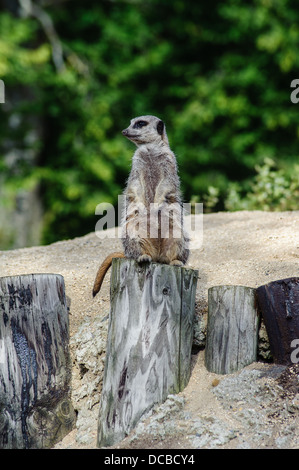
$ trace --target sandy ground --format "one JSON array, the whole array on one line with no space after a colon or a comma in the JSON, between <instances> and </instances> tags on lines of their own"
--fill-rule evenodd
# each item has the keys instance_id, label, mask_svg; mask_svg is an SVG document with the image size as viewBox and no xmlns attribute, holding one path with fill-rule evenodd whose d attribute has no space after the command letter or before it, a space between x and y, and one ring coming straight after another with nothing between
<instances>
[{"instance_id":1,"label":"sandy ground","mask_svg":"<svg viewBox=\"0 0 299 470\"><path fill-rule=\"evenodd\" d=\"M299 276L299 212L270 213L241 211L233 213L217 213L203 215L203 244L192 251L188 265L199 270L199 276L196 299L199 304L206 306L208 288L217 285L241 285L255 287L280 279ZM99 265L108 253L122 248L119 238L99 239L94 232L83 237L59 242L48 246L36 247L0 252L0 276L8 276L32 273L57 273L64 277L67 296L71 299L70 320L70 335L73 336L84 319L92 318L100 313L104 316L109 313L109 287L110 273L107 274L100 293L94 300L91 295L94 278ZM189 384L183 393L186 400L186 409L195 414L202 410L213 409L217 405L210 392L215 375L207 372L203 362L203 352L193 358L193 371ZM74 430L66 441L70 448L75 436ZM186 441L183 447L188 446Z\"/></svg>"}]
</instances>

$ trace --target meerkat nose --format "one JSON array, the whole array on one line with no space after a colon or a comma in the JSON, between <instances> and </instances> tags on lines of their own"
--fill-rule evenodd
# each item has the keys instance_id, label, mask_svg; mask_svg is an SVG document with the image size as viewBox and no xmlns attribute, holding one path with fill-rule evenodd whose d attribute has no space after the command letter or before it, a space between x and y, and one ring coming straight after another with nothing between
<instances>
[{"instance_id":1,"label":"meerkat nose","mask_svg":"<svg viewBox=\"0 0 299 470\"><path fill-rule=\"evenodd\" d=\"M123 129L125 130L122 130L122 134L125 136L128 134L128 130L127 129Z\"/></svg>"}]
</instances>

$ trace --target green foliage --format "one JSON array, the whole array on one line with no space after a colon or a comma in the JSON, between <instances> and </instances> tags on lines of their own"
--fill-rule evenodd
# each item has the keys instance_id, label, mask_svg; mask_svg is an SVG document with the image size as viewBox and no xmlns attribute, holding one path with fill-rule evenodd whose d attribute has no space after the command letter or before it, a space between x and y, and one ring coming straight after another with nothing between
<instances>
[{"instance_id":1,"label":"green foliage","mask_svg":"<svg viewBox=\"0 0 299 470\"><path fill-rule=\"evenodd\" d=\"M278 169L274 161L268 158L266 158L263 165L257 165L256 170L257 174L250 183L250 190L242 197L242 185L238 184L231 184L228 193L225 203L225 208L230 211L241 210L285 211L288 210L298 210L299 204L299 164L295 165L293 173L288 173L282 169Z\"/></svg>"},{"instance_id":2,"label":"green foliage","mask_svg":"<svg viewBox=\"0 0 299 470\"><path fill-rule=\"evenodd\" d=\"M297 170L299 129L298 124L298 108L290 102L290 84L298 69L299 11L295 0L256 0L249 2L234 0L205 2L176 0L88 1L70 0L66 2L48 2L44 10L52 20L63 51L64 68L58 70L53 61L53 45L38 17L24 17L3 9L0 13L0 78L4 80L6 88L6 104L0 106L0 169L4 179L3 190L12 205L14 196L20 188L31 189L38 186L44 209L44 243L84 234L94 229L96 221L94 214L96 205L104 201L116 204L129 172L133 145L122 137L121 132L131 118L141 114L155 114L165 120L171 146L177 155L185 201L204 201L206 210L233 210L237 207L271 210L297 209L298 199L291 187L297 182L287 175ZM268 166L271 159L284 164L284 172ZM255 186L248 187L251 177Z\"/></svg>"}]
</instances>

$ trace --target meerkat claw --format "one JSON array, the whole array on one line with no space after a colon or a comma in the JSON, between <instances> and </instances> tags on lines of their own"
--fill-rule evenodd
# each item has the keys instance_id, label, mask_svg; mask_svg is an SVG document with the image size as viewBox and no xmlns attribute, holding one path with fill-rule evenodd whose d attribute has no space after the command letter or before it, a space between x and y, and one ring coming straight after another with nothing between
<instances>
[{"instance_id":1,"label":"meerkat claw","mask_svg":"<svg viewBox=\"0 0 299 470\"><path fill-rule=\"evenodd\" d=\"M144 254L144 255L139 256L137 260L138 263L148 263L152 261L152 258L148 255Z\"/></svg>"}]
</instances>

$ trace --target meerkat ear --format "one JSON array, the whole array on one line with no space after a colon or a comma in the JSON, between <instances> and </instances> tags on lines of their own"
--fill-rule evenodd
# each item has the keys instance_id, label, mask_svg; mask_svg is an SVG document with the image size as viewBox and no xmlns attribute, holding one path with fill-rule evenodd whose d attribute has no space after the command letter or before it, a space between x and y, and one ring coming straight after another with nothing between
<instances>
[{"instance_id":1,"label":"meerkat ear","mask_svg":"<svg viewBox=\"0 0 299 470\"><path fill-rule=\"evenodd\" d=\"M157 130L158 134L162 136L163 135L164 127L164 122L161 120L160 120L157 125Z\"/></svg>"}]
</instances>

